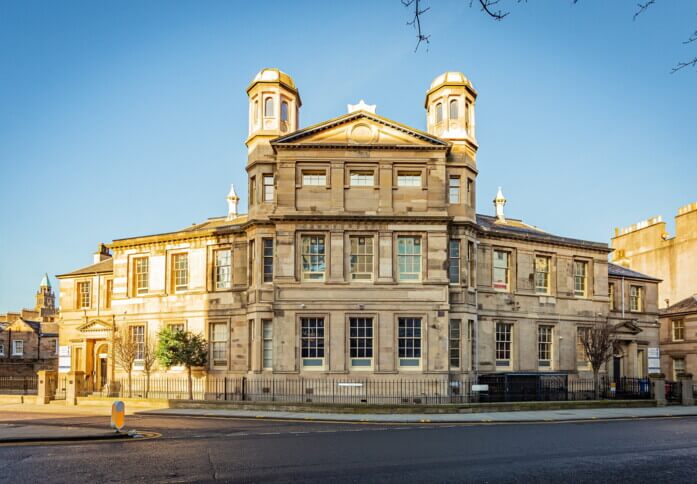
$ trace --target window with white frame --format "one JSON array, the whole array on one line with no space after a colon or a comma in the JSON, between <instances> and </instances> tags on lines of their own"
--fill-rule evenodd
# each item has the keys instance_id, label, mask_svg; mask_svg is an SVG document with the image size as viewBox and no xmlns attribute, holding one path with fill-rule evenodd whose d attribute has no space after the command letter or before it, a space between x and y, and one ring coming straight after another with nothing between
<instances>
[{"instance_id":1,"label":"window with white frame","mask_svg":"<svg viewBox=\"0 0 697 484\"><path fill-rule=\"evenodd\" d=\"M303 186L326 186L326 172L323 170L302 170L302 182Z\"/></svg>"},{"instance_id":2,"label":"window with white frame","mask_svg":"<svg viewBox=\"0 0 697 484\"><path fill-rule=\"evenodd\" d=\"M262 319L262 342L263 364L263 369L269 370L273 368L273 324L271 319Z\"/></svg>"},{"instance_id":3,"label":"window with white frame","mask_svg":"<svg viewBox=\"0 0 697 484\"><path fill-rule=\"evenodd\" d=\"M274 175L264 174L263 177L263 202L273 202L274 198Z\"/></svg>"},{"instance_id":4,"label":"window with white frame","mask_svg":"<svg viewBox=\"0 0 697 484\"><path fill-rule=\"evenodd\" d=\"M672 341L684 341L684 335L685 325L684 320L680 319L676 320L672 320Z\"/></svg>"},{"instance_id":5,"label":"window with white frame","mask_svg":"<svg viewBox=\"0 0 697 484\"><path fill-rule=\"evenodd\" d=\"M460 275L461 271L460 262L460 239L450 239L449 244L449 267L448 265L449 282L452 284L460 284Z\"/></svg>"},{"instance_id":6,"label":"window with white frame","mask_svg":"<svg viewBox=\"0 0 697 484\"><path fill-rule=\"evenodd\" d=\"M574 295L578 297L586 297L587 293L587 269L588 263L585 261L577 261L573 261L574 279Z\"/></svg>"},{"instance_id":7,"label":"window with white frame","mask_svg":"<svg viewBox=\"0 0 697 484\"><path fill-rule=\"evenodd\" d=\"M538 256L535 257L535 290L537 294L550 294L550 264L551 258L546 256Z\"/></svg>"},{"instance_id":8,"label":"window with white frame","mask_svg":"<svg viewBox=\"0 0 697 484\"><path fill-rule=\"evenodd\" d=\"M0 356L5 356L5 352L4 343L0 342Z\"/></svg>"},{"instance_id":9,"label":"window with white frame","mask_svg":"<svg viewBox=\"0 0 697 484\"><path fill-rule=\"evenodd\" d=\"M273 239L271 238L262 238L263 246L263 283L273 282Z\"/></svg>"},{"instance_id":10,"label":"window with white frame","mask_svg":"<svg viewBox=\"0 0 697 484\"><path fill-rule=\"evenodd\" d=\"M584 370L590 368L590 360L586 351L584 343L584 339L588 339L590 335L591 328L586 326L581 326L577 328L576 343L576 351L577 369L581 369Z\"/></svg>"},{"instance_id":11,"label":"window with white frame","mask_svg":"<svg viewBox=\"0 0 697 484\"><path fill-rule=\"evenodd\" d=\"M227 323L210 323L210 335L212 363L213 367L223 367L227 366L228 344Z\"/></svg>"},{"instance_id":12,"label":"window with white frame","mask_svg":"<svg viewBox=\"0 0 697 484\"><path fill-rule=\"evenodd\" d=\"M350 186L366 187L370 187L374 186L374 172L367 170L359 170L355 171L350 171Z\"/></svg>"},{"instance_id":13,"label":"window with white frame","mask_svg":"<svg viewBox=\"0 0 697 484\"><path fill-rule=\"evenodd\" d=\"M460 204L460 189L461 191L460 182L460 176L449 176L449 204Z\"/></svg>"},{"instance_id":14,"label":"window with white frame","mask_svg":"<svg viewBox=\"0 0 697 484\"><path fill-rule=\"evenodd\" d=\"M417 281L421 280L422 265L421 258L422 248L421 237L415 236L399 236L397 240L398 250L398 281Z\"/></svg>"},{"instance_id":15,"label":"window with white frame","mask_svg":"<svg viewBox=\"0 0 697 484\"><path fill-rule=\"evenodd\" d=\"M455 369L459 369L461 364L461 320L457 319L449 319L449 367Z\"/></svg>"},{"instance_id":16,"label":"window with white frame","mask_svg":"<svg viewBox=\"0 0 697 484\"><path fill-rule=\"evenodd\" d=\"M538 367L550 368L552 360L553 326L549 325L538 325Z\"/></svg>"},{"instance_id":17,"label":"window with white frame","mask_svg":"<svg viewBox=\"0 0 697 484\"><path fill-rule=\"evenodd\" d=\"M144 360L145 354L145 325L134 325L129 327L130 339L131 342L134 346L135 360Z\"/></svg>"},{"instance_id":18,"label":"window with white frame","mask_svg":"<svg viewBox=\"0 0 697 484\"><path fill-rule=\"evenodd\" d=\"M608 292L609 300L609 308L610 312L615 310L615 284L613 283L609 283L608 288L609 294Z\"/></svg>"},{"instance_id":19,"label":"window with white frame","mask_svg":"<svg viewBox=\"0 0 697 484\"><path fill-rule=\"evenodd\" d=\"M365 368L372 367L373 363L373 318L369 317L351 317L349 320L349 337L350 363L352 367L359 368Z\"/></svg>"},{"instance_id":20,"label":"window with white frame","mask_svg":"<svg viewBox=\"0 0 697 484\"><path fill-rule=\"evenodd\" d=\"M22 340L13 340L12 343L12 356L23 356L24 352L24 341Z\"/></svg>"},{"instance_id":21,"label":"window with white frame","mask_svg":"<svg viewBox=\"0 0 697 484\"><path fill-rule=\"evenodd\" d=\"M77 283L78 309L87 309L91 307L91 281L83 281Z\"/></svg>"},{"instance_id":22,"label":"window with white frame","mask_svg":"<svg viewBox=\"0 0 697 484\"><path fill-rule=\"evenodd\" d=\"M398 354L400 367L419 367L421 364L421 318L415 317L400 317L398 320Z\"/></svg>"},{"instance_id":23,"label":"window with white frame","mask_svg":"<svg viewBox=\"0 0 697 484\"><path fill-rule=\"evenodd\" d=\"M673 379L676 380L680 379L685 373L685 358L673 358Z\"/></svg>"},{"instance_id":24,"label":"window with white frame","mask_svg":"<svg viewBox=\"0 0 697 484\"><path fill-rule=\"evenodd\" d=\"M323 281L325 277L325 272L326 268L325 261L325 237L322 235L304 235L301 240L301 249L302 279L309 281Z\"/></svg>"},{"instance_id":25,"label":"window with white frame","mask_svg":"<svg viewBox=\"0 0 697 484\"><path fill-rule=\"evenodd\" d=\"M498 250L493 250L493 288L496 290L505 291L509 291L510 287L510 272L509 268L510 258L510 254L508 251Z\"/></svg>"},{"instance_id":26,"label":"window with white frame","mask_svg":"<svg viewBox=\"0 0 697 484\"><path fill-rule=\"evenodd\" d=\"M641 312L643 309L643 299L644 301L643 293L644 289L642 286L630 285L630 311L635 312Z\"/></svg>"},{"instance_id":27,"label":"window with white frame","mask_svg":"<svg viewBox=\"0 0 697 484\"><path fill-rule=\"evenodd\" d=\"M133 260L135 285L135 294L138 295L147 293L149 289L149 257L138 257Z\"/></svg>"},{"instance_id":28,"label":"window with white frame","mask_svg":"<svg viewBox=\"0 0 697 484\"><path fill-rule=\"evenodd\" d=\"M422 176L421 171L399 171L397 177L397 183L398 187L422 187Z\"/></svg>"},{"instance_id":29,"label":"window with white frame","mask_svg":"<svg viewBox=\"0 0 697 484\"><path fill-rule=\"evenodd\" d=\"M373 237L369 236L350 236L350 258L349 262L351 278L353 280L371 281L373 277Z\"/></svg>"},{"instance_id":30,"label":"window with white frame","mask_svg":"<svg viewBox=\"0 0 697 484\"><path fill-rule=\"evenodd\" d=\"M231 253L230 249L223 249L214 251L214 264L215 284L215 288L219 290L222 289L229 289L231 286Z\"/></svg>"},{"instance_id":31,"label":"window with white frame","mask_svg":"<svg viewBox=\"0 0 697 484\"><path fill-rule=\"evenodd\" d=\"M168 329L173 332L185 332L185 321L179 320L175 320L177 321L169 321L165 324Z\"/></svg>"},{"instance_id":32,"label":"window with white frame","mask_svg":"<svg viewBox=\"0 0 697 484\"><path fill-rule=\"evenodd\" d=\"M324 366L325 350L324 317L305 317L301 319L301 357L303 367L312 368L319 368Z\"/></svg>"},{"instance_id":33,"label":"window with white frame","mask_svg":"<svg viewBox=\"0 0 697 484\"><path fill-rule=\"evenodd\" d=\"M173 280L174 291L187 290L189 281L188 256L188 253L181 253L179 254L173 254L172 258Z\"/></svg>"},{"instance_id":34,"label":"window with white frame","mask_svg":"<svg viewBox=\"0 0 697 484\"><path fill-rule=\"evenodd\" d=\"M495 347L496 367L511 367L512 351L512 323L497 322L495 329Z\"/></svg>"}]
</instances>

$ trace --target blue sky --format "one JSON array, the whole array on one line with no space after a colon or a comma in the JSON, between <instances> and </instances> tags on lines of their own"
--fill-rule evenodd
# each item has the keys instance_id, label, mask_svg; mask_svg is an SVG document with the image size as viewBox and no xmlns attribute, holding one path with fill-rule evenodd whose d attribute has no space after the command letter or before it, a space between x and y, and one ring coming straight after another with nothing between
<instances>
[{"instance_id":1,"label":"blue sky","mask_svg":"<svg viewBox=\"0 0 697 484\"><path fill-rule=\"evenodd\" d=\"M378 113L418 128L425 128L424 93L433 77L446 70L462 70L480 91L476 108L479 148L478 211L491 214L496 187L501 185L508 199L507 214L561 235L608 242L614 226L624 226L658 213L671 220L678 207L697 199L696 71L668 74L675 62L696 56L695 47L680 44L697 28L697 7L690 1L661 2L632 22L636 1L565 0L511 4L511 13L503 22L493 22L463 0L430 0L431 11L423 17L424 30L431 35L431 47L414 52L414 32L405 25L410 13L396 0L336 2L317 1L213 2L54 2L4 1L0 7L0 312L32 305L34 292L43 273L60 274L89 264L99 241L175 230L226 211L225 194L234 182L246 207L246 86L257 71L266 66L278 67L293 75L302 95L301 126L306 126L340 114L360 98L377 105Z\"/></svg>"}]
</instances>

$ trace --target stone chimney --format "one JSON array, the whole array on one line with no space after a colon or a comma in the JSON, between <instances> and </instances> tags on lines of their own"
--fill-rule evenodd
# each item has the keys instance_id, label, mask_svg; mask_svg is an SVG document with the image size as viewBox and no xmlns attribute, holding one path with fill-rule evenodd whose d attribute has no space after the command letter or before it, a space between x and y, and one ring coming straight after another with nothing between
<instances>
[{"instance_id":1,"label":"stone chimney","mask_svg":"<svg viewBox=\"0 0 697 484\"><path fill-rule=\"evenodd\" d=\"M232 220L236 218L238 214L237 207L238 203L240 199L236 194L233 183L231 186L230 191L227 196L228 210L227 220Z\"/></svg>"},{"instance_id":2,"label":"stone chimney","mask_svg":"<svg viewBox=\"0 0 697 484\"><path fill-rule=\"evenodd\" d=\"M493 202L495 206L495 213L497 222L505 222L504 207L507 201L504 196L502 192L502 188L498 186L498 191L496 196Z\"/></svg>"},{"instance_id":3,"label":"stone chimney","mask_svg":"<svg viewBox=\"0 0 697 484\"><path fill-rule=\"evenodd\" d=\"M97 251L93 255L93 263L95 264L111 257L109 250L104 243L100 243Z\"/></svg>"}]
</instances>

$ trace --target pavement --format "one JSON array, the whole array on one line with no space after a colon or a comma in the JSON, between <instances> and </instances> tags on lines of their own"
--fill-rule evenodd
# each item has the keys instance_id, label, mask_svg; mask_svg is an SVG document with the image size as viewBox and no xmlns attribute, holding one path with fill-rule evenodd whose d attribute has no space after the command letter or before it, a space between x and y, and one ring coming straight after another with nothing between
<instances>
[{"instance_id":1,"label":"pavement","mask_svg":"<svg viewBox=\"0 0 697 484\"><path fill-rule=\"evenodd\" d=\"M220 409L194 409L166 408L136 412L140 415L146 415L204 417L218 417L288 420L342 422L401 423L489 423L538 422L559 422L643 418L657 418L691 416L697 416L697 406L667 406L665 407L605 408L527 411L436 414L363 414L268 411Z\"/></svg>"},{"instance_id":2,"label":"pavement","mask_svg":"<svg viewBox=\"0 0 697 484\"><path fill-rule=\"evenodd\" d=\"M113 430L109 431L104 428L93 428L77 426L37 425L13 424L0 424L0 444L10 444L40 442L91 441L129 438L129 433L118 433Z\"/></svg>"}]
</instances>

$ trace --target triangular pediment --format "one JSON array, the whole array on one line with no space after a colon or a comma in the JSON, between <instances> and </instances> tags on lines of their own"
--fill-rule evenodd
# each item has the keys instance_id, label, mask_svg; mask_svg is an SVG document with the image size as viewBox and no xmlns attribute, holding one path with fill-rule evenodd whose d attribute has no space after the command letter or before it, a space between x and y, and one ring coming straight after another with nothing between
<instances>
[{"instance_id":1,"label":"triangular pediment","mask_svg":"<svg viewBox=\"0 0 697 484\"><path fill-rule=\"evenodd\" d=\"M390 147L409 148L446 149L449 143L429 134L366 111L357 111L286 135L271 141L274 147L330 146Z\"/></svg>"},{"instance_id":2,"label":"triangular pediment","mask_svg":"<svg viewBox=\"0 0 697 484\"><path fill-rule=\"evenodd\" d=\"M635 335L641 333L642 329L637 325L635 321L631 320L627 320L617 324L614 329L617 334L628 334Z\"/></svg>"},{"instance_id":3,"label":"triangular pediment","mask_svg":"<svg viewBox=\"0 0 697 484\"><path fill-rule=\"evenodd\" d=\"M99 319L95 319L87 322L83 324L77 328L79 332L86 333L92 333L109 332L113 330L113 328L111 324L105 321Z\"/></svg>"}]
</instances>

